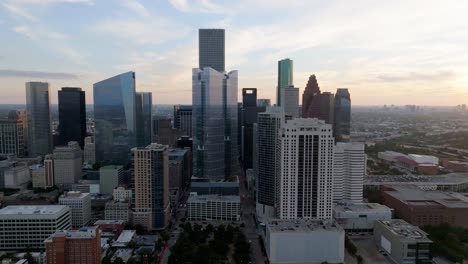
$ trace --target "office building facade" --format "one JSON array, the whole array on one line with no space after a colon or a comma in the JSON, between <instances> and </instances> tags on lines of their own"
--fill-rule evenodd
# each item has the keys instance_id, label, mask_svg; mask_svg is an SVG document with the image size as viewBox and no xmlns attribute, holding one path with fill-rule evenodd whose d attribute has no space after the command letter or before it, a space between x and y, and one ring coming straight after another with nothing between
<instances>
[{"instance_id":1,"label":"office building facade","mask_svg":"<svg viewBox=\"0 0 468 264\"><path fill-rule=\"evenodd\" d=\"M242 101L241 122L239 122L242 127L241 130L241 160L243 161L244 169L253 168L253 164L254 132L254 124L257 123L257 117L259 112L265 111L265 107L261 107L257 106L257 88L242 88Z\"/></svg>"},{"instance_id":2,"label":"office building facade","mask_svg":"<svg viewBox=\"0 0 468 264\"><path fill-rule=\"evenodd\" d=\"M66 205L71 208L71 220L72 220L71 224L73 228L78 228L82 227L86 225L90 222L91 218L91 197L90 193L84 193L73 191L63 193L59 198L59 205Z\"/></svg>"},{"instance_id":3,"label":"office building facade","mask_svg":"<svg viewBox=\"0 0 468 264\"><path fill-rule=\"evenodd\" d=\"M216 220L235 221L239 221L241 213L240 210L240 196L231 196L209 195L197 195L196 193L192 193L189 198L187 202L187 211L188 219L193 221L208 220Z\"/></svg>"},{"instance_id":4,"label":"office building facade","mask_svg":"<svg viewBox=\"0 0 468 264\"><path fill-rule=\"evenodd\" d=\"M274 218L274 211L277 192L276 186L276 182L280 175L281 161L281 130L284 125L285 119L283 110L279 107L267 107L265 112L259 113L258 116L256 143L256 169L257 173L256 177L257 195L257 215L260 221L264 222L266 219Z\"/></svg>"},{"instance_id":5,"label":"office building facade","mask_svg":"<svg viewBox=\"0 0 468 264\"><path fill-rule=\"evenodd\" d=\"M58 128L60 141L60 145L66 145L68 142L73 141L78 142L82 149L84 145L84 139L87 135L86 126L86 113L85 92L79 88L63 87L58 93L59 126Z\"/></svg>"},{"instance_id":6,"label":"office building facade","mask_svg":"<svg viewBox=\"0 0 468 264\"><path fill-rule=\"evenodd\" d=\"M77 230L59 230L53 234L44 241L46 252L46 264L59 264L76 263L99 264L101 263L101 230L96 226L92 226L88 227L83 227Z\"/></svg>"},{"instance_id":7,"label":"office building facade","mask_svg":"<svg viewBox=\"0 0 468 264\"><path fill-rule=\"evenodd\" d=\"M176 128L182 130L186 137L187 136L192 137L192 106L190 105L175 105L174 108L174 128Z\"/></svg>"},{"instance_id":8,"label":"office building facade","mask_svg":"<svg viewBox=\"0 0 468 264\"><path fill-rule=\"evenodd\" d=\"M119 220L127 222L130 222L131 218L129 217L131 216L130 211L130 202L128 201L118 201L112 200L114 201L110 201L105 204L105 220Z\"/></svg>"},{"instance_id":9,"label":"office building facade","mask_svg":"<svg viewBox=\"0 0 468 264\"><path fill-rule=\"evenodd\" d=\"M278 74L277 95L277 106L283 106L282 97L282 89L288 88L289 87L293 85L293 62L291 59L287 58L282 60L278 61Z\"/></svg>"},{"instance_id":10,"label":"office building facade","mask_svg":"<svg viewBox=\"0 0 468 264\"><path fill-rule=\"evenodd\" d=\"M351 101L350 94L347 88L339 88L335 94L334 103L334 137L337 142L346 142L350 140L350 135L351 113Z\"/></svg>"},{"instance_id":11,"label":"office building facade","mask_svg":"<svg viewBox=\"0 0 468 264\"><path fill-rule=\"evenodd\" d=\"M135 90L135 72L127 72L93 84L94 98L95 136L96 160L102 164L127 164L130 158L130 151L136 144L136 123Z\"/></svg>"},{"instance_id":12,"label":"office building facade","mask_svg":"<svg viewBox=\"0 0 468 264\"><path fill-rule=\"evenodd\" d=\"M26 152L26 144L23 123L19 120L0 120L0 156L6 157L12 155L17 157L21 157L25 156Z\"/></svg>"},{"instance_id":13,"label":"office building facade","mask_svg":"<svg viewBox=\"0 0 468 264\"><path fill-rule=\"evenodd\" d=\"M206 67L210 67L215 70L219 72L225 72L225 33L224 29L199 29L199 66L198 68L203 70Z\"/></svg>"},{"instance_id":14,"label":"office building facade","mask_svg":"<svg viewBox=\"0 0 468 264\"><path fill-rule=\"evenodd\" d=\"M41 206L8 206L0 209L0 251L16 250L39 249L44 249L44 240L46 239L57 230L67 230L71 228L71 211L69 207L60 205L49 205Z\"/></svg>"},{"instance_id":15,"label":"office building facade","mask_svg":"<svg viewBox=\"0 0 468 264\"><path fill-rule=\"evenodd\" d=\"M237 166L238 156L238 119L237 96L237 71L232 71L226 74L210 68L193 69L192 74L192 80L193 86L192 92L193 112L192 119L194 176L199 177L205 177L214 180L223 179L232 175L233 171Z\"/></svg>"},{"instance_id":16,"label":"office building facade","mask_svg":"<svg viewBox=\"0 0 468 264\"><path fill-rule=\"evenodd\" d=\"M363 143L354 142L352 143L337 142L335 146L334 167L333 183L334 195L334 202L345 200L355 202L363 202L363 192L364 176L366 175L367 161L367 157L365 153L365 147Z\"/></svg>"},{"instance_id":17,"label":"office building facade","mask_svg":"<svg viewBox=\"0 0 468 264\"><path fill-rule=\"evenodd\" d=\"M119 165L106 165L108 166L104 166L99 169L100 181L100 193L105 194L113 194L115 188L124 183L124 171L123 166Z\"/></svg>"},{"instance_id":18,"label":"office building facade","mask_svg":"<svg viewBox=\"0 0 468 264\"><path fill-rule=\"evenodd\" d=\"M144 148L136 148L132 149L134 157L134 170L135 192L135 206L133 214L133 218L134 224L140 224L148 230L162 229L166 227L168 223L170 214L169 189L169 183L168 150L167 146L155 143L153 143Z\"/></svg>"},{"instance_id":19,"label":"office building facade","mask_svg":"<svg viewBox=\"0 0 468 264\"><path fill-rule=\"evenodd\" d=\"M78 182L81 178L82 174L82 152L77 142L69 142L67 146L61 147L56 147L54 150L53 155L54 179L54 183L57 185L70 184Z\"/></svg>"},{"instance_id":20,"label":"office building facade","mask_svg":"<svg viewBox=\"0 0 468 264\"><path fill-rule=\"evenodd\" d=\"M299 88L295 88L294 86L291 86L287 87L283 87L280 92L282 105L280 106L284 108L285 115L289 116L293 118L298 118L299 116Z\"/></svg>"},{"instance_id":21,"label":"office building facade","mask_svg":"<svg viewBox=\"0 0 468 264\"><path fill-rule=\"evenodd\" d=\"M89 136L85 138L85 144L83 150L83 154L84 160L82 161L86 164L90 165L94 165L96 162L96 150L95 146L94 137L93 136Z\"/></svg>"},{"instance_id":22,"label":"office building facade","mask_svg":"<svg viewBox=\"0 0 468 264\"><path fill-rule=\"evenodd\" d=\"M53 142L52 143L51 120L50 105L49 84L40 82L26 82L26 106L28 125L28 155L31 157L43 156L52 152Z\"/></svg>"},{"instance_id":23,"label":"office building facade","mask_svg":"<svg viewBox=\"0 0 468 264\"><path fill-rule=\"evenodd\" d=\"M137 133L136 138L136 142L137 146L142 147L146 146L150 144L152 139L152 92L137 92L135 95L136 119L136 131Z\"/></svg>"},{"instance_id":24,"label":"office building facade","mask_svg":"<svg viewBox=\"0 0 468 264\"><path fill-rule=\"evenodd\" d=\"M281 151L281 171L278 183L277 208L278 217L282 219L328 219L332 218L333 186L333 169L334 147L334 140L332 136L332 127L321 120L315 119L301 119L287 120L282 132Z\"/></svg>"}]
</instances>

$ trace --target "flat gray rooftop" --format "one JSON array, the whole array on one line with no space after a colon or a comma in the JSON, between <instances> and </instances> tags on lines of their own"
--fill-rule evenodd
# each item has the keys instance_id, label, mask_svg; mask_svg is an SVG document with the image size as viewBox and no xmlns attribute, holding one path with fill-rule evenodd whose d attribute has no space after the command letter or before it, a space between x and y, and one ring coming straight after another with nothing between
<instances>
[{"instance_id":1,"label":"flat gray rooftop","mask_svg":"<svg viewBox=\"0 0 468 264\"><path fill-rule=\"evenodd\" d=\"M8 206L2 209L0 209L0 215L40 215L38 214L45 215L49 215L58 213L63 210L64 210L68 207L64 205L39 205L35 206Z\"/></svg>"}]
</instances>

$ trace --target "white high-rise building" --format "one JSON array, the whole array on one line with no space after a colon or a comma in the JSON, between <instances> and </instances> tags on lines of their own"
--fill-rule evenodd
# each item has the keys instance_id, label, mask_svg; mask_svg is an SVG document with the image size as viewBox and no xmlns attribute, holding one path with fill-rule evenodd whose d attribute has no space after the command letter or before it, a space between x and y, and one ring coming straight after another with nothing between
<instances>
[{"instance_id":1,"label":"white high-rise building","mask_svg":"<svg viewBox=\"0 0 468 264\"><path fill-rule=\"evenodd\" d=\"M355 142L351 143L346 143L338 142L335 147L334 172L333 178L334 200L336 202L343 200L355 202L362 202L363 198L363 182L366 171L367 155L366 157L364 144Z\"/></svg>"},{"instance_id":2,"label":"white high-rise building","mask_svg":"<svg viewBox=\"0 0 468 264\"><path fill-rule=\"evenodd\" d=\"M70 191L65 193L59 197L59 205L67 205L71 208L72 228L79 228L86 225L90 222L91 218L91 195L88 193L83 193L74 191Z\"/></svg>"},{"instance_id":3,"label":"white high-rise building","mask_svg":"<svg viewBox=\"0 0 468 264\"><path fill-rule=\"evenodd\" d=\"M68 146L58 147L55 148L53 153L54 163L54 171L55 183L56 185L65 184L71 184L76 182L81 179L82 173L82 152L78 143L76 142L69 142Z\"/></svg>"},{"instance_id":4,"label":"white high-rise building","mask_svg":"<svg viewBox=\"0 0 468 264\"><path fill-rule=\"evenodd\" d=\"M277 209L278 217L282 219L332 219L333 181L334 140L331 125L315 118L299 119L288 120L283 128L281 154L281 171L278 183L278 194Z\"/></svg>"},{"instance_id":5,"label":"white high-rise building","mask_svg":"<svg viewBox=\"0 0 468 264\"><path fill-rule=\"evenodd\" d=\"M89 137L85 137L84 143L85 141L84 148L84 163L88 164L89 165L94 165L96 161L96 156L94 138L93 136L87 136Z\"/></svg>"}]
</instances>

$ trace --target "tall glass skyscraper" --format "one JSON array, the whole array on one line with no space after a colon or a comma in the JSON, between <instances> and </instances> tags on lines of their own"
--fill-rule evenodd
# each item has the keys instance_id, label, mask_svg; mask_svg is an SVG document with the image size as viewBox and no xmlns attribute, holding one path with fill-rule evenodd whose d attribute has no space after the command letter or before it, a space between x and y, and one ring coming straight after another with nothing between
<instances>
[{"instance_id":1,"label":"tall glass skyscraper","mask_svg":"<svg viewBox=\"0 0 468 264\"><path fill-rule=\"evenodd\" d=\"M71 141L79 142L78 143L83 150L84 143L84 139L87 135L86 130L86 115L85 96L85 92L78 88L63 87L58 93L59 121L60 145L67 145Z\"/></svg>"},{"instance_id":2,"label":"tall glass skyscraper","mask_svg":"<svg viewBox=\"0 0 468 264\"><path fill-rule=\"evenodd\" d=\"M206 67L210 67L220 72L225 72L225 33L224 29L199 29L199 68L202 69Z\"/></svg>"},{"instance_id":3,"label":"tall glass skyscraper","mask_svg":"<svg viewBox=\"0 0 468 264\"><path fill-rule=\"evenodd\" d=\"M193 107L192 118L193 148L194 154L193 158L194 162L194 176L208 178L212 180L216 180L223 179L232 175L233 169L237 164L238 154L237 135L238 123L237 90L238 84L237 71L232 71L226 74L215 70L211 68L207 67L203 69L193 69L192 74L192 101Z\"/></svg>"},{"instance_id":4,"label":"tall glass skyscraper","mask_svg":"<svg viewBox=\"0 0 468 264\"><path fill-rule=\"evenodd\" d=\"M337 142L348 142L350 139L350 134L351 112L351 103L350 94L347 88L338 88L335 95L334 104L334 128L333 128L335 140Z\"/></svg>"},{"instance_id":5,"label":"tall glass skyscraper","mask_svg":"<svg viewBox=\"0 0 468 264\"><path fill-rule=\"evenodd\" d=\"M287 58L282 60L278 61L278 75L277 96L277 106L284 106L281 104L283 104L281 100L282 95L281 90L287 88L291 86L293 86L293 62L291 59Z\"/></svg>"},{"instance_id":6,"label":"tall glass skyscraper","mask_svg":"<svg viewBox=\"0 0 468 264\"><path fill-rule=\"evenodd\" d=\"M136 123L135 90L135 72L127 72L93 84L94 96L95 137L96 157L96 161L102 164L127 164L130 160L130 151L136 144Z\"/></svg>"},{"instance_id":7,"label":"tall glass skyscraper","mask_svg":"<svg viewBox=\"0 0 468 264\"><path fill-rule=\"evenodd\" d=\"M136 98L136 120L137 142L137 147L143 147L149 145L152 141L152 92L137 92L135 96Z\"/></svg>"},{"instance_id":8,"label":"tall glass skyscraper","mask_svg":"<svg viewBox=\"0 0 468 264\"><path fill-rule=\"evenodd\" d=\"M26 82L26 105L28 125L28 149L30 157L43 156L52 152L53 144L52 140L51 125L49 90L49 84L41 82Z\"/></svg>"},{"instance_id":9,"label":"tall glass skyscraper","mask_svg":"<svg viewBox=\"0 0 468 264\"><path fill-rule=\"evenodd\" d=\"M285 119L285 115L283 109L280 107L267 107L265 112L258 113L258 116L256 142L256 164L255 164L257 173L256 177L257 197L257 215L260 221L265 222L269 219L273 218L275 213L277 182L279 178L281 170L281 130L284 125Z\"/></svg>"}]
</instances>

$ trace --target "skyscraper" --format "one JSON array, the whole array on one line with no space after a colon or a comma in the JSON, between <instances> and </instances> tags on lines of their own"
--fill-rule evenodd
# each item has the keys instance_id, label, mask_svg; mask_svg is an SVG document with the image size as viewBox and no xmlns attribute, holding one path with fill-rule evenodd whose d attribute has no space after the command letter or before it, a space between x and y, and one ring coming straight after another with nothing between
<instances>
[{"instance_id":1,"label":"skyscraper","mask_svg":"<svg viewBox=\"0 0 468 264\"><path fill-rule=\"evenodd\" d=\"M277 96L277 106L283 106L281 91L282 89L287 88L293 85L293 62L291 59L287 58L282 60L278 61L278 75Z\"/></svg>"},{"instance_id":2,"label":"skyscraper","mask_svg":"<svg viewBox=\"0 0 468 264\"><path fill-rule=\"evenodd\" d=\"M169 171L168 150L167 146L155 143L153 143L144 148L140 147L132 149L134 155L135 207L133 215L134 223L139 224L146 228L147 230L162 229L168 224L170 213L169 188Z\"/></svg>"},{"instance_id":3,"label":"skyscraper","mask_svg":"<svg viewBox=\"0 0 468 264\"><path fill-rule=\"evenodd\" d=\"M224 29L199 29L199 69L203 69L206 67L210 67L219 72L225 72L225 33Z\"/></svg>"},{"instance_id":4,"label":"skyscraper","mask_svg":"<svg viewBox=\"0 0 468 264\"><path fill-rule=\"evenodd\" d=\"M299 88L295 88L295 87L291 85L292 86L282 88L280 92L281 94L281 99L282 105L280 106L284 108L285 115L295 118L299 117Z\"/></svg>"},{"instance_id":5,"label":"skyscraper","mask_svg":"<svg viewBox=\"0 0 468 264\"><path fill-rule=\"evenodd\" d=\"M241 158L243 162L244 169L253 168L253 146L254 142L253 135L254 134L253 127L254 123L257 123L257 116L259 112L265 111L265 107L257 107L257 88L242 88L242 107L241 116L242 122L240 122L242 127L241 130Z\"/></svg>"},{"instance_id":6,"label":"skyscraper","mask_svg":"<svg viewBox=\"0 0 468 264\"><path fill-rule=\"evenodd\" d=\"M315 114L313 113L317 113L319 105L318 104L318 96L321 92L315 75L311 75L309 78L303 93L302 102L302 116L303 118L307 118L318 117L313 115Z\"/></svg>"},{"instance_id":7,"label":"skyscraper","mask_svg":"<svg viewBox=\"0 0 468 264\"><path fill-rule=\"evenodd\" d=\"M337 202L342 200L356 202L363 202L363 183L366 172L366 168L367 158L365 152L364 144L355 142L351 143L346 143L338 142L335 147L333 184L334 194L334 201Z\"/></svg>"},{"instance_id":8,"label":"skyscraper","mask_svg":"<svg viewBox=\"0 0 468 264\"><path fill-rule=\"evenodd\" d=\"M142 147L149 145L152 141L151 142L152 136L152 92L137 92L135 95L136 117L136 133L137 133L136 137L137 143L136 141L137 146Z\"/></svg>"},{"instance_id":9,"label":"skyscraper","mask_svg":"<svg viewBox=\"0 0 468 264\"><path fill-rule=\"evenodd\" d=\"M28 122L28 153L30 157L43 156L52 152L53 142L52 144L51 121L49 100L49 84L41 82L26 82L26 106Z\"/></svg>"},{"instance_id":10,"label":"skyscraper","mask_svg":"<svg viewBox=\"0 0 468 264\"><path fill-rule=\"evenodd\" d=\"M350 134L351 112L351 100L349 92L347 88L338 88L335 96L334 103L334 136L336 141L345 142L350 141Z\"/></svg>"},{"instance_id":11,"label":"skyscraper","mask_svg":"<svg viewBox=\"0 0 468 264\"><path fill-rule=\"evenodd\" d=\"M334 140L332 136L332 126L321 120L309 118L301 119L287 120L282 132L281 155L281 172L278 182L277 209L278 217L282 219L296 219L300 218L309 219L330 219L332 215L333 187L333 169L334 147Z\"/></svg>"},{"instance_id":12,"label":"skyscraper","mask_svg":"<svg viewBox=\"0 0 468 264\"><path fill-rule=\"evenodd\" d=\"M265 222L275 216L274 211L277 192L276 191L276 182L279 178L281 162L281 128L283 127L285 118L283 109L280 107L267 107L265 112L258 113L256 145L256 169L257 173L256 177L257 195L257 215L260 221Z\"/></svg>"},{"instance_id":13,"label":"skyscraper","mask_svg":"<svg viewBox=\"0 0 468 264\"><path fill-rule=\"evenodd\" d=\"M22 157L26 154L25 133L24 124L19 118L15 117L15 119L10 118L8 119L0 119L0 156L14 155L18 157Z\"/></svg>"},{"instance_id":14,"label":"skyscraper","mask_svg":"<svg viewBox=\"0 0 468 264\"><path fill-rule=\"evenodd\" d=\"M193 82L192 94L193 112L192 117L194 176L216 180L223 179L232 175L233 169L237 166L238 150L237 140L238 119L237 96L237 71L232 71L228 73L219 72L211 68L205 68L203 69L193 69L192 74L192 84Z\"/></svg>"},{"instance_id":15,"label":"skyscraper","mask_svg":"<svg viewBox=\"0 0 468 264\"><path fill-rule=\"evenodd\" d=\"M65 146L68 142L73 141L78 142L82 149L84 145L84 139L87 135L86 128L86 116L85 93L81 88L77 88L63 87L58 93L59 122L60 144Z\"/></svg>"},{"instance_id":16,"label":"skyscraper","mask_svg":"<svg viewBox=\"0 0 468 264\"><path fill-rule=\"evenodd\" d=\"M94 96L95 136L96 161L105 164L125 164L129 162L130 156L130 151L136 144L136 123L135 90L135 72L127 72L93 84Z\"/></svg>"},{"instance_id":17,"label":"skyscraper","mask_svg":"<svg viewBox=\"0 0 468 264\"><path fill-rule=\"evenodd\" d=\"M176 128L182 130L185 135L191 137L192 137L192 106L190 105L175 105L174 108L174 128Z\"/></svg>"}]
</instances>

